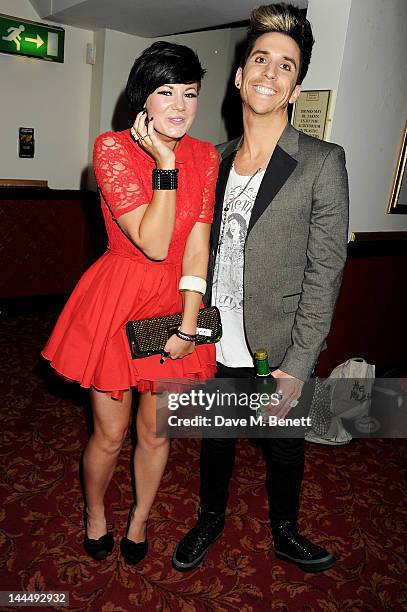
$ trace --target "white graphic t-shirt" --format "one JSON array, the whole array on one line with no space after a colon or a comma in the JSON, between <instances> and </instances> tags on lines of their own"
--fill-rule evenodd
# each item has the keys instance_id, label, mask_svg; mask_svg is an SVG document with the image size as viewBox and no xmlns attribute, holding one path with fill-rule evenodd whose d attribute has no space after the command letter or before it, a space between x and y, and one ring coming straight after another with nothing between
<instances>
[{"instance_id":1,"label":"white graphic t-shirt","mask_svg":"<svg viewBox=\"0 0 407 612\"><path fill-rule=\"evenodd\" d=\"M241 195L240 194L251 177L238 175L232 166L227 183L223 205L222 220L219 236L220 248L217 254L213 277L212 298L212 304L218 307L221 315L223 334L221 340L216 345L216 355L217 361L229 367L253 367L253 359L246 343L243 319L243 282L244 248L248 227L254 203L262 180L264 175L264 171L259 172L253 177L248 186ZM225 208L229 209L225 218Z\"/></svg>"}]
</instances>

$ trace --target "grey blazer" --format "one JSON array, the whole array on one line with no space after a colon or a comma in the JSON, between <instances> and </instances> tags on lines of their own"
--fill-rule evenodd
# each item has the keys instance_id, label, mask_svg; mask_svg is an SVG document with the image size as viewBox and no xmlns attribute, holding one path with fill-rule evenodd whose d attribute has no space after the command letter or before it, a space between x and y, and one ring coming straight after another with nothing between
<instances>
[{"instance_id":1,"label":"grey blazer","mask_svg":"<svg viewBox=\"0 0 407 612\"><path fill-rule=\"evenodd\" d=\"M325 346L340 287L347 249L348 221L348 185L344 151L340 146L307 136L287 124L271 158L255 200L244 249L244 326L248 345L252 353L259 347L267 348L271 365L305 381L311 375L320 352ZM208 274L208 291L205 297L206 303L210 303L214 264L218 245L224 195L230 170L240 139L219 146L218 150L222 158L217 185L215 211L211 237L211 250Z\"/></svg>"}]
</instances>

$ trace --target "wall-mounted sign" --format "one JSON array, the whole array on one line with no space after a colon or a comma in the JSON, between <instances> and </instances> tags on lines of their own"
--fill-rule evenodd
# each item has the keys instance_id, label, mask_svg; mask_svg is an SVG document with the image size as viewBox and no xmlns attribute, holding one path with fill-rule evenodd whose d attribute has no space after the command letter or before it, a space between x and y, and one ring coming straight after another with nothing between
<instances>
[{"instance_id":1,"label":"wall-mounted sign","mask_svg":"<svg viewBox=\"0 0 407 612\"><path fill-rule=\"evenodd\" d=\"M331 96L331 90L315 90L311 91L302 91L296 101L292 117L292 125L297 129L309 135L323 140L326 135L329 105Z\"/></svg>"},{"instance_id":2,"label":"wall-mounted sign","mask_svg":"<svg viewBox=\"0 0 407 612\"><path fill-rule=\"evenodd\" d=\"M19 158L34 158L34 128L29 128L19 127Z\"/></svg>"},{"instance_id":3,"label":"wall-mounted sign","mask_svg":"<svg viewBox=\"0 0 407 612\"><path fill-rule=\"evenodd\" d=\"M65 31L61 28L38 23L0 14L0 52L8 53L18 55L33 57L61 63L64 61L64 41Z\"/></svg>"}]
</instances>

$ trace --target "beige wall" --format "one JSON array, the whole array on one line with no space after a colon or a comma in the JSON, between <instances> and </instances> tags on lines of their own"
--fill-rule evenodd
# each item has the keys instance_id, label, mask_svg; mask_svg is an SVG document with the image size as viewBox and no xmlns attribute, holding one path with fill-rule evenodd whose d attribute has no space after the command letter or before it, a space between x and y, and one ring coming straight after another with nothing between
<instances>
[{"instance_id":1,"label":"beige wall","mask_svg":"<svg viewBox=\"0 0 407 612\"><path fill-rule=\"evenodd\" d=\"M338 91L346 38L347 34L349 17L352 0L310 0L307 13L307 17L312 25L315 40L310 67L308 73L303 82L303 89L328 89L332 91L327 128L327 137L329 141L335 112L336 95Z\"/></svg>"},{"instance_id":2,"label":"beige wall","mask_svg":"<svg viewBox=\"0 0 407 612\"><path fill-rule=\"evenodd\" d=\"M329 139L342 145L346 153L350 192L350 231L386 231L407 229L407 217L403 215L388 215L386 211L404 124L407 116L407 63L403 60L407 53L405 26L407 22L407 4L405 0L309 0L308 17L312 24L316 41L309 72L303 84L304 89L333 89L334 103L331 107L331 127Z\"/></svg>"},{"instance_id":3,"label":"beige wall","mask_svg":"<svg viewBox=\"0 0 407 612\"><path fill-rule=\"evenodd\" d=\"M352 0L332 132L332 140L340 142L346 150L349 175L351 198L350 231L376 231L407 230L407 215L387 215L386 211L403 130L407 115L407 39L406 35L407 15L407 0Z\"/></svg>"},{"instance_id":4,"label":"beige wall","mask_svg":"<svg viewBox=\"0 0 407 612\"><path fill-rule=\"evenodd\" d=\"M87 167L91 84L92 68L85 63L86 43L93 39L93 32L66 27L65 46L65 62L61 64L0 53L1 95L0 131L0 178L20 178L47 179L52 188L79 188L84 171ZM28 0L2 0L0 7L1 13L41 22ZM31 159L19 159L18 154L18 127L32 127L35 131L35 157Z\"/></svg>"}]
</instances>

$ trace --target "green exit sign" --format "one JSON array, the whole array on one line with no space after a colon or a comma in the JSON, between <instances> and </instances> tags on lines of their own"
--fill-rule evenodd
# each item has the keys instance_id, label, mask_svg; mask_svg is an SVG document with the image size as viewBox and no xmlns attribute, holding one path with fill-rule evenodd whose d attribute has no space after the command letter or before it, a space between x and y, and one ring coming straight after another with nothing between
<instances>
[{"instance_id":1,"label":"green exit sign","mask_svg":"<svg viewBox=\"0 0 407 612\"><path fill-rule=\"evenodd\" d=\"M64 61L64 39L65 33L64 29L13 17L6 15L0 14L0 52L10 53L10 54L33 57L61 63Z\"/></svg>"}]
</instances>

